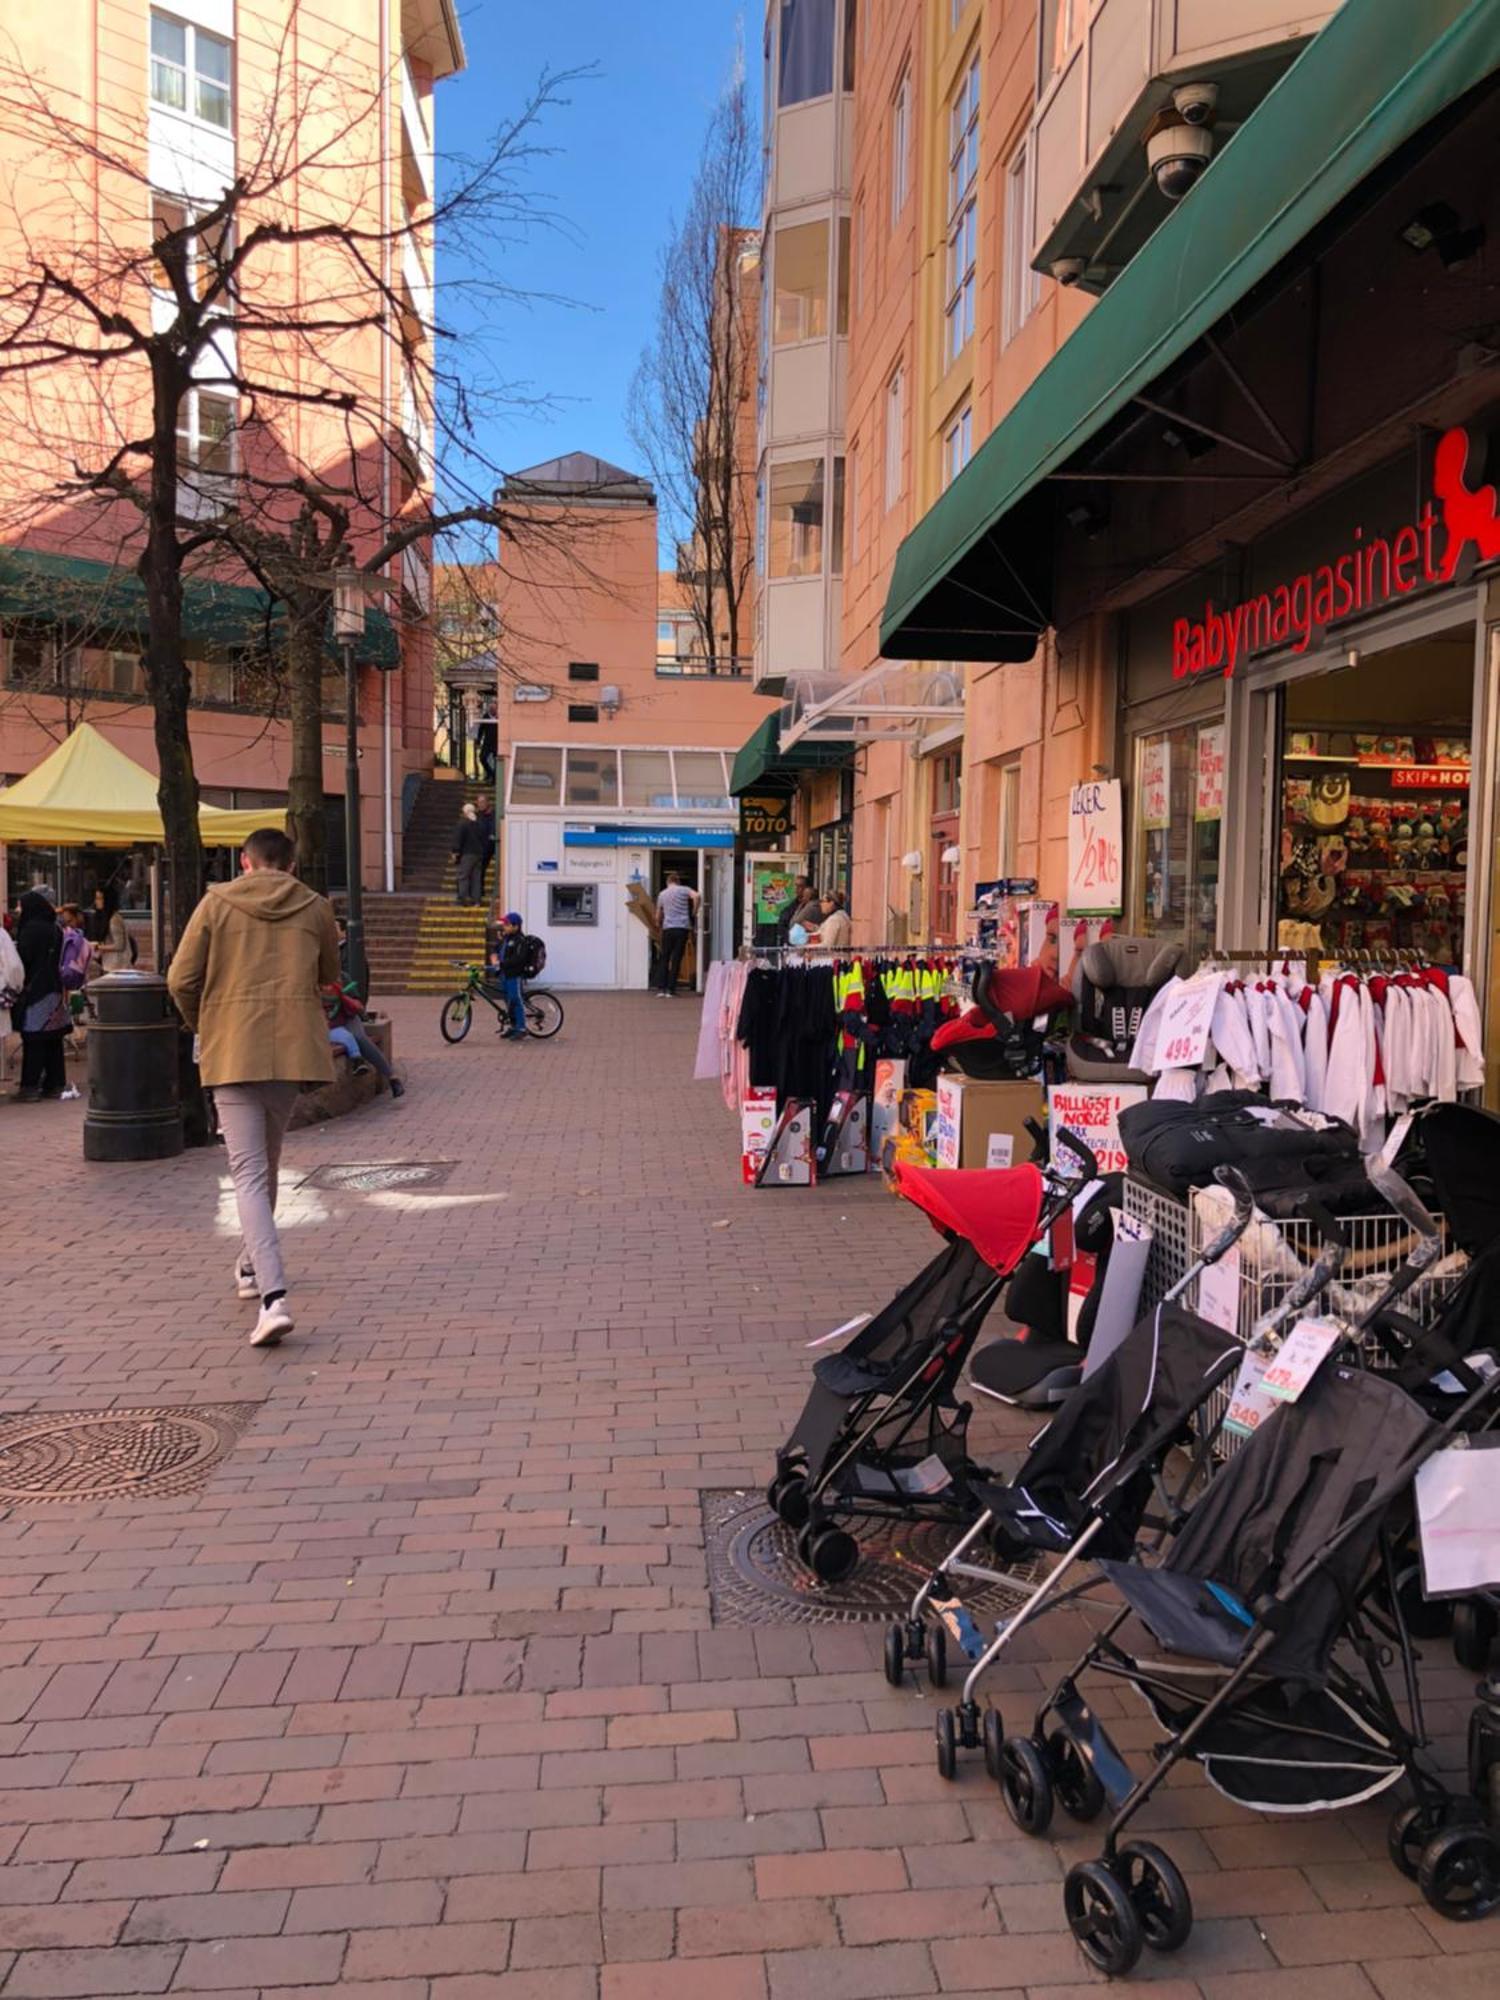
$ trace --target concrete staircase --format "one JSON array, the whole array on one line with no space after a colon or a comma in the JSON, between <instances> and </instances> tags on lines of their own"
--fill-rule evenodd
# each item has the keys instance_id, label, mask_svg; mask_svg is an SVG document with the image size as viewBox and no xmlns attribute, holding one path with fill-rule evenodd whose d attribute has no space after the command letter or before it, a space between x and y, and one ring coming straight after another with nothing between
<instances>
[{"instance_id":1,"label":"concrete staircase","mask_svg":"<svg viewBox=\"0 0 1500 2000\"><path fill-rule=\"evenodd\" d=\"M466 801L477 800L485 789L476 784L425 778L403 838L403 890L393 895L365 895L366 936L373 995L444 994L455 991L462 977L454 962L479 960L484 950L486 909L458 908L451 846L455 824ZM492 863L488 879L491 898L495 891L496 871Z\"/></svg>"}]
</instances>

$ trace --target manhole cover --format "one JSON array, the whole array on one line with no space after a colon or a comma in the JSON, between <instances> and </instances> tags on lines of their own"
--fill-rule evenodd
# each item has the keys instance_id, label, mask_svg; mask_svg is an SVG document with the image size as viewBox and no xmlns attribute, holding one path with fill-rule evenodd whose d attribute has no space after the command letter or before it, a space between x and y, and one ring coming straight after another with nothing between
<instances>
[{"instance_id":1,"label":"manhole cover","mask_svg":"<svg viewBox=\"0 0 1500 2000\"><path fill-rule=\"evenodd\" d=\"M234 1403L192 1407L34 1413L30 1416L0 1419L0 1504L130 1497L173 1497L196 1490L216 1463L226 1457L259 1408L257 1403Z\"/></svg>"},{"instance_id":2,"label":"manhole cover","mask_svg":"<svg viewBox=\"0 0 1500 2000\"><path fill-rule=\"evenodd\" d=\"M857 1525L863 1553L853 1577L836 1587L818 1582L797 1559L795 1534L770 1512L761 1493L711 1488L701 1495L712 1614L715 1625L818 1624L890 1619L904 1613L921 1582L953 1546L959 1533L950 1523L862 1522ZM965 1586L964 1603L979 1620L1014 1609L1028 1596L1033 1579L1025 1570L1016 1570L1010 1583Z\"/></svg>"},{"instance_id":3,"label":"manhole cover","mask_svg":"<svg viewBox=\"0 0 1500 2000\"><path fill-rule=\"evenodd\" d=\"M371 1192L410 1187L430 1187L443 1184L453 1173L456 1161L421 1162L412 1161L345 1165L325 1164L311 1173L302 1184L328 1190Z\"/></svg>"}]
</instances>

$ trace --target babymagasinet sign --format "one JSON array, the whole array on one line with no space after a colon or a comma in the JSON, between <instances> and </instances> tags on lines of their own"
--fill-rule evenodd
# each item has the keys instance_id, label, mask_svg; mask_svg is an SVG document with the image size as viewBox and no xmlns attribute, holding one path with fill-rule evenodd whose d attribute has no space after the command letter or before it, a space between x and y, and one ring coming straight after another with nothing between
<instances>
[{"instance_id":1,"label":"babymagasinet sign","mask_svg":"<svg viewBox=\"0 0 1500 2000\"><path fill-rule=\"evenodd\" d=\"M1123 908L1122 825L1122 788L1119 780L1096 780L1073 786L1070 796L1067 913L1076 916L1109 916L1121 914Z\"/></svg>"}]
</instances>

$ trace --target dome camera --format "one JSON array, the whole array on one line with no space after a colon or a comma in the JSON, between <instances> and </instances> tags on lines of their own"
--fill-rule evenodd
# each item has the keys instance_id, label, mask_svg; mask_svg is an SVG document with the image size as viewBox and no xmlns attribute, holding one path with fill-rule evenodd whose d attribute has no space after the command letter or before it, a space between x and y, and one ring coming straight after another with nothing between
<instances>
[{"instance_id":1,"label":"dome camera","mask_svg":"<svg viewBox=\"0 0 1500 2000\"><path fill-rule=\"evenodd\" d=\"M1210 82L1195 81L1178 87L1173 92L1173 105L1183 121L1190 126L1204 126L1213 122L1219 95L1218 85Z\"/></svg>"},{"instance_id":2,"label":"dome camera","mask_svg":"<svg viewBox=\"0 0 1500 2000\"><path fill-rule=\"evenodd\" d=\"M1086 259L1075 256L1066 256L1055 259L1050 266L1050 274L1057 283L1065 287L1071 287L1077 285L1084 275L1086 268Z\"/></svg>"},{"instance_id":3,"label":"dome camera","mask_svg":"<svg viewBox=\"0 0 1500 2000\"><path fill-rule=\"evenodd\" d=\"M1160 127L1148 136L1146 146L1148 163L1157 187L1164 197L1173 202L1180 201L1200 179L1212 157L1214 146L1213 132L1204 125L1189 125L1174 121Z\"/></svg>"}]
</instances>

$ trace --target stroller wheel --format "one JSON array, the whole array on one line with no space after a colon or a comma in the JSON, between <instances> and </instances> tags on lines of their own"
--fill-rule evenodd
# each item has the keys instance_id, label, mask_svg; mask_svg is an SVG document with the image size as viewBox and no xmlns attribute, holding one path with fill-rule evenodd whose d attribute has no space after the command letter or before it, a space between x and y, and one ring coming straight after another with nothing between
<instances>
[{"instance_id":1,"label":"stroller wheel","mask_svg":"<svg viewBox=\"0 0 1500 2000\"><path fill-rule=\"evenodd\" d=\"M1459 1922L1474 1921L1490 1915L1500 1904L1500 1836L1488 1829L1472 1825L1455 1825L1437 1834L1423 1851L1418 1874L1418 1884L1428 1905L1444 1918Z\"/></svg>"},{"instance_id":2,"label":"stroller wheel","mask_svg":"<svg viewBox=\"0 0 1500 2000\"><path fill-rule=\"evenodd\" d=\"M843 1530L833 1526L814 1527L809 1523L798 1536L798 1554L804 1563L822 1583L835 1584L845 1581L853 1572L859 1562L859 1547L854 1537Z\"/></svg>"},{"instance_id":3,"label":"stroller wheel","mask_svg":"<svg viewBox=\"0 0 1500 2000\"><path fill-rule=\"evenodd\" d=\"M1013 1820L1023 1832L1036 1837L1043 1835L1051 1824L1054 1808L1053 1786L1042 1753L1030 1737L1016 1735L1004 1739L1000 1754L999 1783L1006 1806Z\"/></svg>"},{"instance_id":4,"label":"stroller wheel","mask_svg":"<svg viewBox=\"0 0 1500 2000\"><path fill-rule=\"evenodd\" d=\"M1052 1782L1057 1798L1071 1819L1086 1823L1096 1818L1105 1806L1105 1792L1094 1770L1071 1737L1063 1729L1057 1729L1048 1737L1046 1748Z\"/></svg>"},{"instance_id":5,"label":"stroller wheel","mask_svg":"<svg viewBox=\"0 0 1500 2000\"><path fill-rule=\"evenodd\" d=\"M1004 1738L1002 1713L996 1708L992 1707L985 1710L981 1727L984 1761L987 1774L993 1782L999 1783L1002 1765L1002 1750Z\"/></svg>"},{"instance_id":6,"label":"stroller wheel","mask_svg":"<svg viewBox=\"0 0 1500 2000\"><path fill-rule=\"evenodd\" d=\"M1156 1952L1170 1952L1182 1948L1191 1933L1193 1917L1190 1895L1182 1875L1168 1855L1152 1843L1134 1841L1118 1850L1115 1864L1139 1921L1145 1943Z\"/></svg>"},{"instance_id":7,"label":"stroller wheel","mask_svg":"<svg viewBox=\"0 0 1500 2000\"><path fill-rule=\"evenodd\" d=\"M1064 1882L1064 1909L1069 1928L1086 1959L1108 1976L1122 1976L1135 1966L1144 1944L1143 1926L1125 1886L1103 1860L1074 1864Z\"/></svg>"},{"instance_id":8,"label":"stroller wheel","mask_svg":"<svg viewBox=\"0 0 1500 2000\"><path fill-rule=\"evenodd\" d=\"M1499 1622L1488 1604L1474 1599L1465 1599L1454 1603L1452 1615L1452 1641L1454 1656L1458 1665L1467 1671L1482 1673L1487 1669Z\"/></svg>"},{"instance_id":9,"label":"stroller wheel","mask_svg":"<svg viewBox=\"0 0 1500 2000\"><path fill-rule=\"evenodd\" d=\"M947 1707L937 1711L935 1719L935 1731L937 1766L940 1777L951 1782L956 1778L957 1754L956 1732L954 1712Z\"/></svg>"},{"instance_id":10,"label":"stroller wheel","mask_svg":"<svg viewBox=\"0 0 1500 2000\"><path fill-rule=\"evenodd\" d=\"M1452 1606L1445 1600L1428 1600L1423 1593L1420 1563L1412 1562L1399 1571L1394 1582L1399 1612L1409 1633L1416 1640L1436 1641L1448 1635L1452 1625Z\"/></svg>"},{"instance_id":11,"label":"stroller wheel","mask_svg":"<svg viewBox=\"0 0 1500 2000\"><path fill-rule=\"evenodd\" d=\"M778 1473L767 1490L767 1500L774 1513L791 1529L799 1530L806 1525L810 1510L807 1481L801 1472Z\"/></svg>"},{"instance_id":12,"label":"stroller wheel","mask_svg":"<svg viewBox=\"0 0 1500 2000\"><path fill-rule=\"evenodd\" d=\"M899 1687L903 1684L905 1669L906 1650L904 1626L898 1622L887 1627L884 1644L883 1662L885 1676L891 1687Z\"/></svg>"},{"instance_id":13,"label":"stroller wheel","mask_svg":"<svg viewBox=\"0 0 1500 2000\"><path fill-rule=\"evenodd\" d=\"M925 1660L931 1685L940 1690L947 1686L947 1635L945 1625L939 1620L927 1626L924 1649Z\"/></svg>"},{"instance_id":14,"label":"stroller wheel","mask_svg":"<svg viewBox=\"0 0 1500 2000\"><path fill-rule=\"evenodd\" d=\"M1417 1880L1423 1852L1443 1829L1450 1816L1450 1807L1446 1801L1411 1803L1397 1810L1388 1826L1388 1850L1391 1861L1398 1871L1411 1880Z\"/></svg>"}]
</instances>

